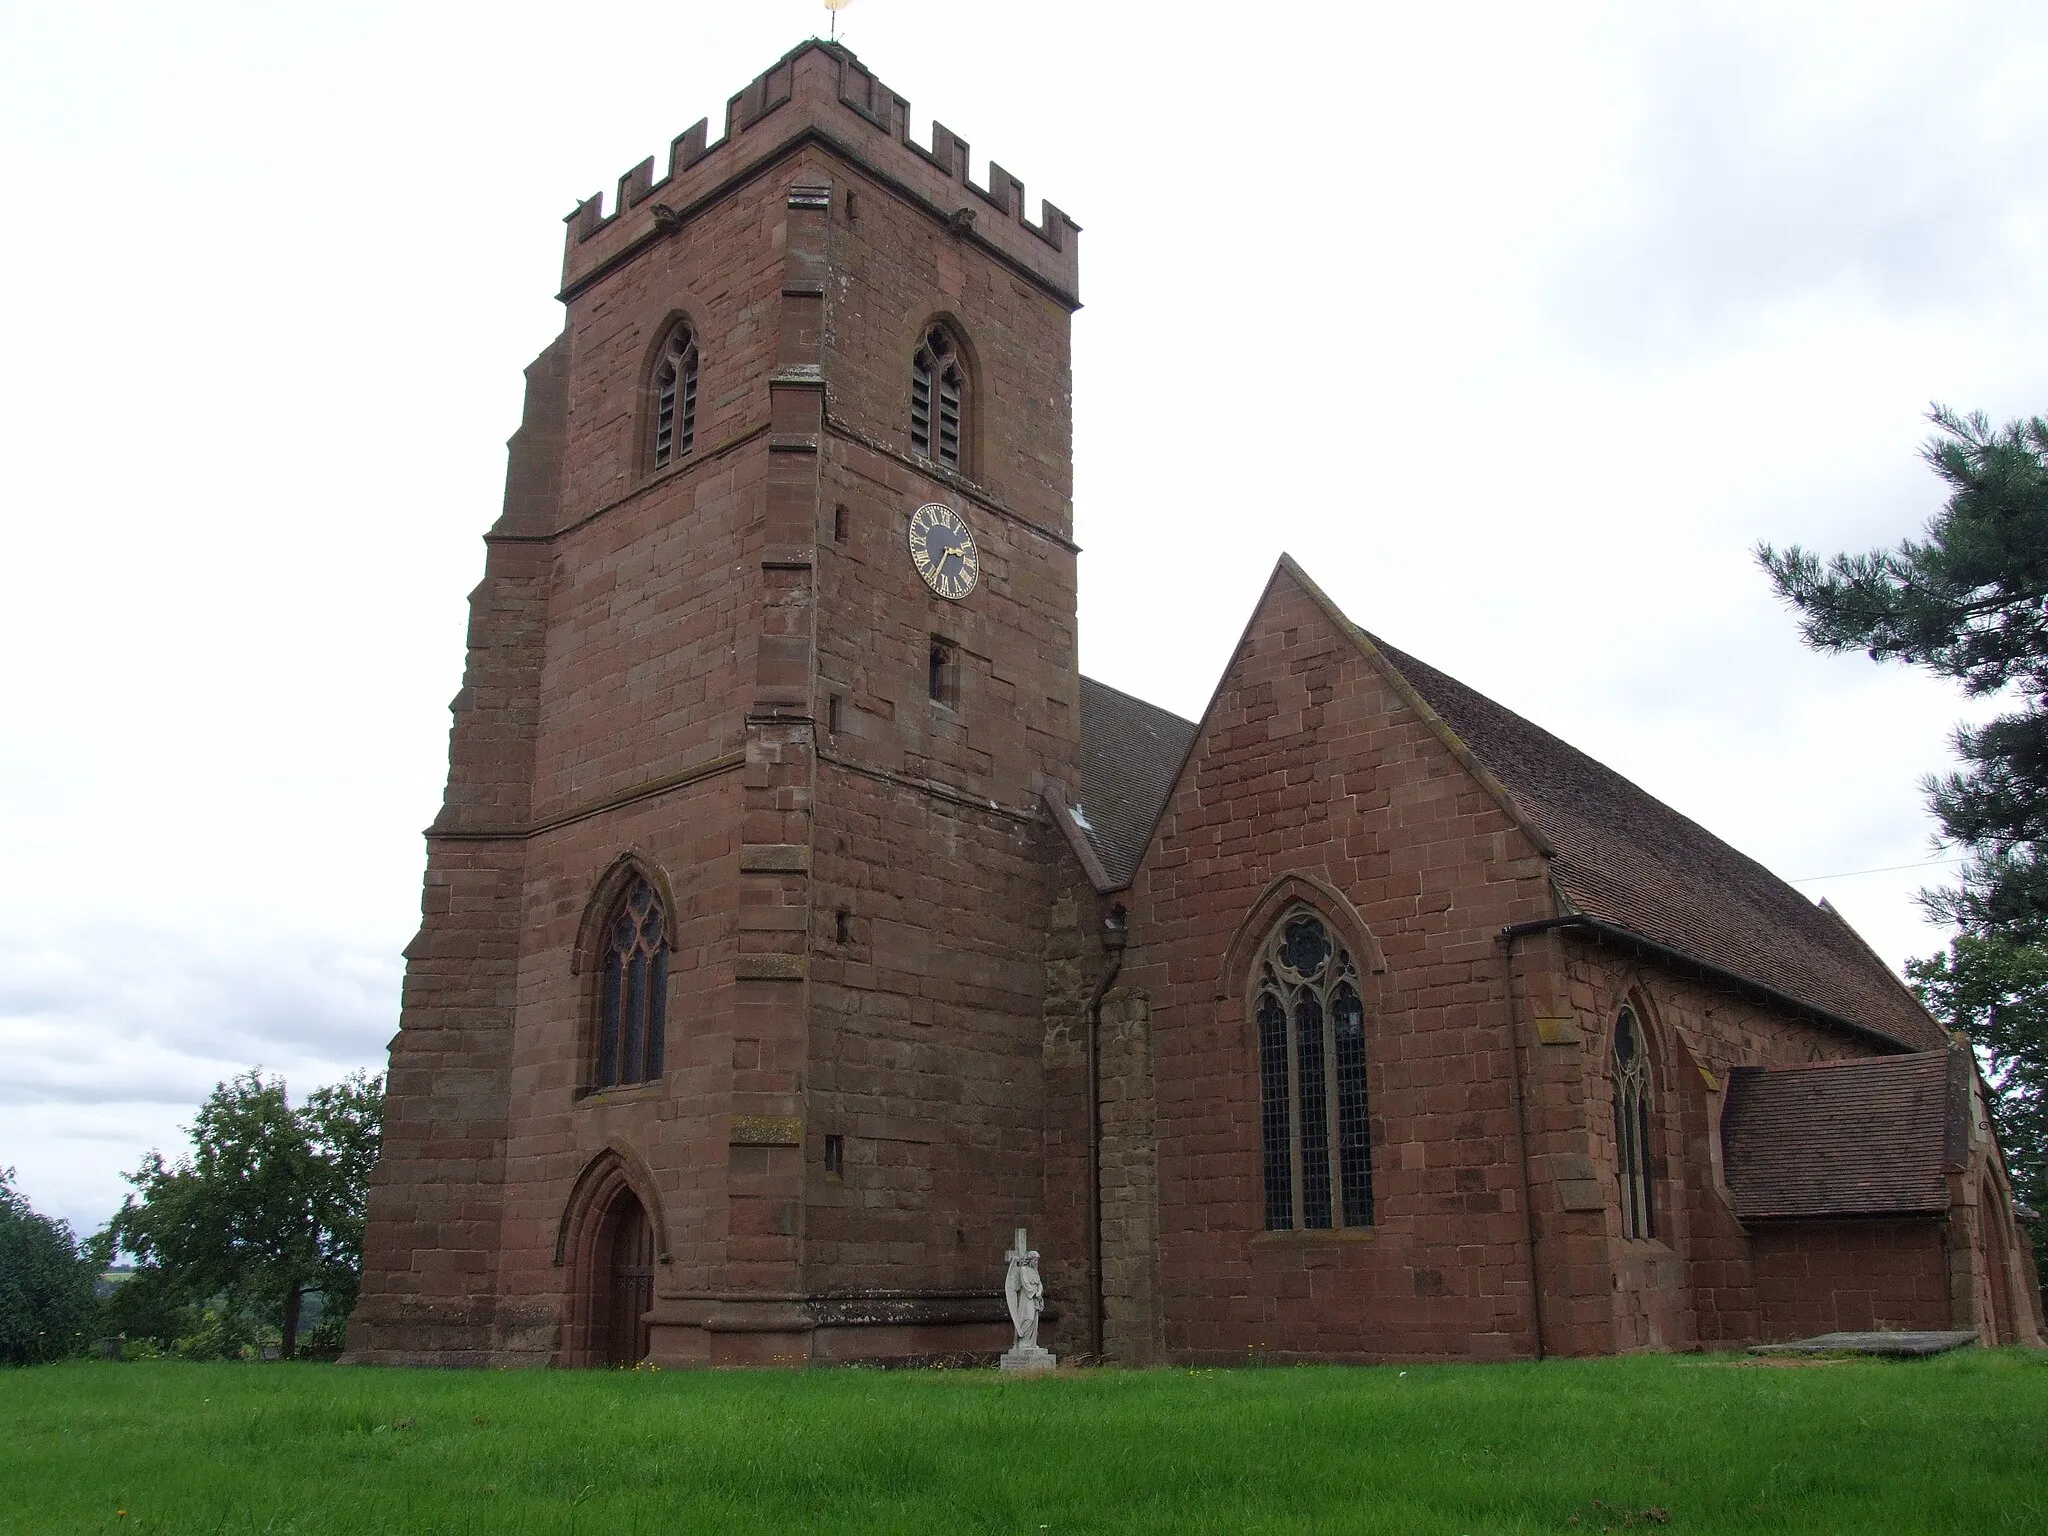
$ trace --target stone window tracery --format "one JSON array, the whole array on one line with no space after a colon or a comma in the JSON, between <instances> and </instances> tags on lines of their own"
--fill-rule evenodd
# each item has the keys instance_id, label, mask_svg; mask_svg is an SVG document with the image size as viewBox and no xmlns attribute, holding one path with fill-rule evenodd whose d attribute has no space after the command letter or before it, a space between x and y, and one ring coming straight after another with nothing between
<instances>
[{"instance_id":1,"label":"stone window tracery","mask_svg":"<svg viewBox=\"0 0 2048 1536\"><path fill-rule=\"evenodd\" d=\"M676 324L665 342L654 374L652 429L652 462L655 469L665 468L688 453L693 445L697 400L699 353L693 334L686 324Z\"/></svg>"},{"instance_id":2,"label":"stone window tracery","mask_svg":"<svg viewBox=\"0 0 2048 1536\"><path fill-rule=\"evenodd\" d=\"M1253 1005L1258 1034L1265 1225L1268 1230L1355 1228L1372 1224L1372 1187L1363 1003L1357 965L1317 912L1300 906L1280 918L1260 955L1254 980Z\"/></svg>"},{"instance_id":3,"label":"stone window tracery","mask_svg":"<svg viewBox=\"0 0 2048 1536\"><path fill-rule=\"evenodd\" d=\"M929 328L914 357L911 408L911 444L913 451L955 469L962 469L967 375L955 341L942 324Z\"/></svg>"},{"instance_id":4,"label":"stone window tracery","mask_svg":"<svg viewBox=\"0 0 2048 1536\"><path fill-rule=\"evenodd\" d=\"M1648 1238L1654 1235L1649 1147L1652 1083L1645 1038L1633 1009L1624 1005L1617 1020L1612 1047L1617 1171L1620 1188L1623 1237Z\"/></svg>"},{"instance_id":5,"label":"stone window tracery","mask_svg":"<svg viewBox=\"0 0 2048 1536\"><path fill-rule=\"evenodd\" d=\"M667 959L662 902L650 881L637 875L614 908L603 932L604 947L598 1000L596 1086L601 1089L660 1078L663 1068Z\"/></svg>"}]
</instances>

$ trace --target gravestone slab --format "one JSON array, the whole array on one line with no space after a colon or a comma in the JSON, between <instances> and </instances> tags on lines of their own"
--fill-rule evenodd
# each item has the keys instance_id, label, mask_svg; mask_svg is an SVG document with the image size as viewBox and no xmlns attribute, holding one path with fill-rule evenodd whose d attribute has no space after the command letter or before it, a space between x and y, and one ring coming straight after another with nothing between
<instances>
[{"instance_id":1,"label":"gravestone slab","mask_svg":"<svg viewBox=\"0 0 2048 1536\"><path fill-rule=\"evenodd\" d=\"M1755 1355L1817 1355L1840 1354L1899 1357L1930 1356L1975 1344L1978 1336L1974 1331L1874 1331L1870 1332L1833 1332L1795 1341L1754 1346L1748 1351Z\"/></svg>"}]
</instances>

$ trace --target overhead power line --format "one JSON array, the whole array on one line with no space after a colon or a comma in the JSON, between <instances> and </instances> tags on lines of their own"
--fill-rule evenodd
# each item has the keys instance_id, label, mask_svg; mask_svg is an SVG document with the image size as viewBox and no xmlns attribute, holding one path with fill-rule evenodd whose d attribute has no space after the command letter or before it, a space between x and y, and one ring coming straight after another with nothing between
<instances>
[{"instance_id":1,"label":"overhead power line","mask_svg":"<svg viewBox=\"0 0 2048 1536\"><path fill-rule=\"evenodd\" d=\"M1790 884L1812 883L1877 873L1882 873L1959 864L1967 861L1965 857L1957 856L1891 866L1886 866L1807 877L1799 877L1789 880Z\"/></svg>"}]
</instances>

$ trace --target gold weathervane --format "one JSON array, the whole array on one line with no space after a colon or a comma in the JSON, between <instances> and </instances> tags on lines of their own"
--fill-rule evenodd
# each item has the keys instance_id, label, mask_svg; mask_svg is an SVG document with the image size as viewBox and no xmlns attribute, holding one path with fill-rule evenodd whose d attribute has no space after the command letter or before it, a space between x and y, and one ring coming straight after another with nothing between
<instances>
[{"instance_id":1,"label":"gold weathervane","mask_svg":"<svg viewBox=\"0 0 2048 1536\"><path fill-rule=\"evenodd\" d=\"M836 33L838 12L850 4L852 0L823 0L823 4L831 15L829 38L836 42Z\"/></svg>"}]
</instances>

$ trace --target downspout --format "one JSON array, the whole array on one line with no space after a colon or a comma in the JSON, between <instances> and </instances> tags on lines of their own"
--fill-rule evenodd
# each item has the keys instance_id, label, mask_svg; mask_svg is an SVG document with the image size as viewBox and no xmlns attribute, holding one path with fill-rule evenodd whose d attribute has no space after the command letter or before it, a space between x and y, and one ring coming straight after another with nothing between
<instances>
[{"instance_id":1,"label":"downspout","mask_svg":"<svg viewBox=\"0 0 2048 1536\"><path fill-rule=\"evenodd\" d=\"M1538 1279L1526 1119L1522 1089L1524 1041L1514 960L1514 945L1521 933L1534 925L1504 927L1501 937L1506 965L1507 1000L1511 1037L1511 1101L1514 1117L1520 1180L1525 1270L1529 1290L1533 1356L1539 1362L1546 1357L1542 1296Z\"/></svg>"},{"instance_id":2,"label":"downspout","mask_svg":"<svg viewBox=\"0 0 2048 1536\"><path fill-rule=\"evenodd\" d=\"M1105 1352L1105 1291L1103 1273L1101 1173L1100 1060L1100 1008L1119 973L1127 940L1127 912L1122 903L1115 903L1105 917L1103 940L1110 962L1088 1001L1085 1014L1088 1039L1087 1084L1087 1120L1090 1264L1090 1326L1091 1354L1100 1362Z\"/></svg>"}]
</instances>

